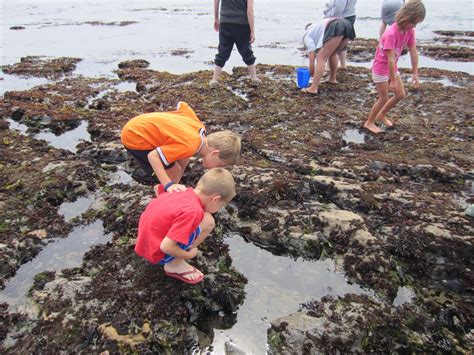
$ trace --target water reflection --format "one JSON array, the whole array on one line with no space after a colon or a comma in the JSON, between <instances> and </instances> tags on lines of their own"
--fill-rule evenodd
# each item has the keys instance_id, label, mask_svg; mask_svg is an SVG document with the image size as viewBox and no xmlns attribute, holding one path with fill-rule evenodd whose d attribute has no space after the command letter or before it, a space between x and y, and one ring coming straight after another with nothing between
<instances>
[{"instance_id":1,"label":"water reflection","mask_svg":"<svg viewBox=\"0 0 474 355\"><path fill-rule=\"evenodd\" d=\"M360 286L348 283L343 274L335 272L333 260L328 259L321 261L309 261L282 256L276 256L265 250L245 241L239 235L229 234L224 241L230 246L230 254L233 260L233 265L237 270L248 278L248 283L245 288L246 296L244 303L238 310L236 323L230 330L215 330L215 334L212 351L216 354L223 354L226 341L233 343L246 352L257 354L266 354L266 334L271 320L293 313L299 309L300 304L311 299L319 299L326 295L343 295L347 293L367 293Z\"/></svg>"}]
</instances>

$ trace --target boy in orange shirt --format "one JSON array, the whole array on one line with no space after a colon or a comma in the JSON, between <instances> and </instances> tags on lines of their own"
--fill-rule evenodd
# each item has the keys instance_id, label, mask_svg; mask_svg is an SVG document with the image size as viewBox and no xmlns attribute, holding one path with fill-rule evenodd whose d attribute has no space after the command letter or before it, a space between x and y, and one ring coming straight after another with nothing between
<instances>
[{"instance_id":1,"label":"boy in orange shirt","mask_svg":"<svg viewBox=\"0 0 474 355\"><path fill-rule=\"evenodd\" d=\"M183 191L187 188L179 182L191 157L198 153L203 159L202 163L205 168L222 167L234 164L240 155L241 143L239 137L230 131L222 131L206 135L204 126L190 106L184 102L179 102L176 111L147 113L135 117L128 121L122 130L121 140L126 149L136 160L149 177L155 175L161 184L154 187L157 195L163 192Z\"/></svg>"},{"instance_id":2,"label":"boy in orange shirt","mask_svg":"<svg viewBox=\"0 0 474 355\"><path fill-rule=\"evenodd\" d=\"M230 172L222 168L213 168L206 172L198 182L195 189L189 188L180 193L164 193L151 200L139 219L138 235L135 252L154 264L164 265L164 269L167 276L175 278L189 284L196 284L202 281L205 275L186 261L195 257L198 252L197 248L206 238L215 226L215 222L212 215L229 203L235 195L235 182Z\"/></svg>"}]
</instances>

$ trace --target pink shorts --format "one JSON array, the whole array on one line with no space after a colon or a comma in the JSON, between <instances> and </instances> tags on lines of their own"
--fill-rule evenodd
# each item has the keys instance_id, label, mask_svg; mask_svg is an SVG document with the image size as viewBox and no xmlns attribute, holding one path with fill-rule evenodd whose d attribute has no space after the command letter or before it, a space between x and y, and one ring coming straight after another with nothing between
<instances>
[{"instance_id":1,"label":"pink shorts","mask_svg":"<svg viewBox=\"0 0 474 355\"><path fill-rule=\"evenodd\" d=\"M373 72L372 73L372 79L375 84L381 83L389 81L389 75L380 75ZM395 78L396 77L400 76L400 72L399 74L398 70L395 74Z\"/></svg>"}]
</instances>

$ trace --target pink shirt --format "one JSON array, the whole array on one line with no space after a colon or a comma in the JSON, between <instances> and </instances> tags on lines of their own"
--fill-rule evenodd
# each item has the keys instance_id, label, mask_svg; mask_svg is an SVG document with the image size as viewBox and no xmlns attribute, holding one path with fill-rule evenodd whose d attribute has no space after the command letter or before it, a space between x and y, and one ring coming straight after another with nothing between
<instances>
[{"instance_id":1,"label":"pink shirt","mask_svg":"<svg viewBox=\"0 0 474 355\"><path fill-rule=\"evenodd\" d=\"M409 48L416 45L415 34L414 28L403 32L399 29L397 23L395 23L387 28L381 38L378 46L376 52L372 67L372 72L379 75L385 76L389 76L389 70L387 50L394 50L395 62L395 72L399 71L398 70L397 62L405 45Z\"/></svg>"}]
</instances>

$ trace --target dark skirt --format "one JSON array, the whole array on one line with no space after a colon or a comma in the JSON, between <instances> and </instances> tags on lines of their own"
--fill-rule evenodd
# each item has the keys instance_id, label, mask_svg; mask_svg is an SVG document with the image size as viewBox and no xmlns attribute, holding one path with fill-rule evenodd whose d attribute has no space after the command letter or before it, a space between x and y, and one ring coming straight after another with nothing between
<instances>
[{"instance_id":1,"label":"dark skirt","mask_svg":"<svg viewBox=\"0 0 474 355\"><path fill-rule=\"evenodd\" d=\"M355 32L353 26L349 20L345 19L337 19L329 23L325 30L323 40L323 44L330 40L332 38L341 36L345 39L355 39ZM355 22L355 17L354 20Z\"/></svg>"}]
</instances>

